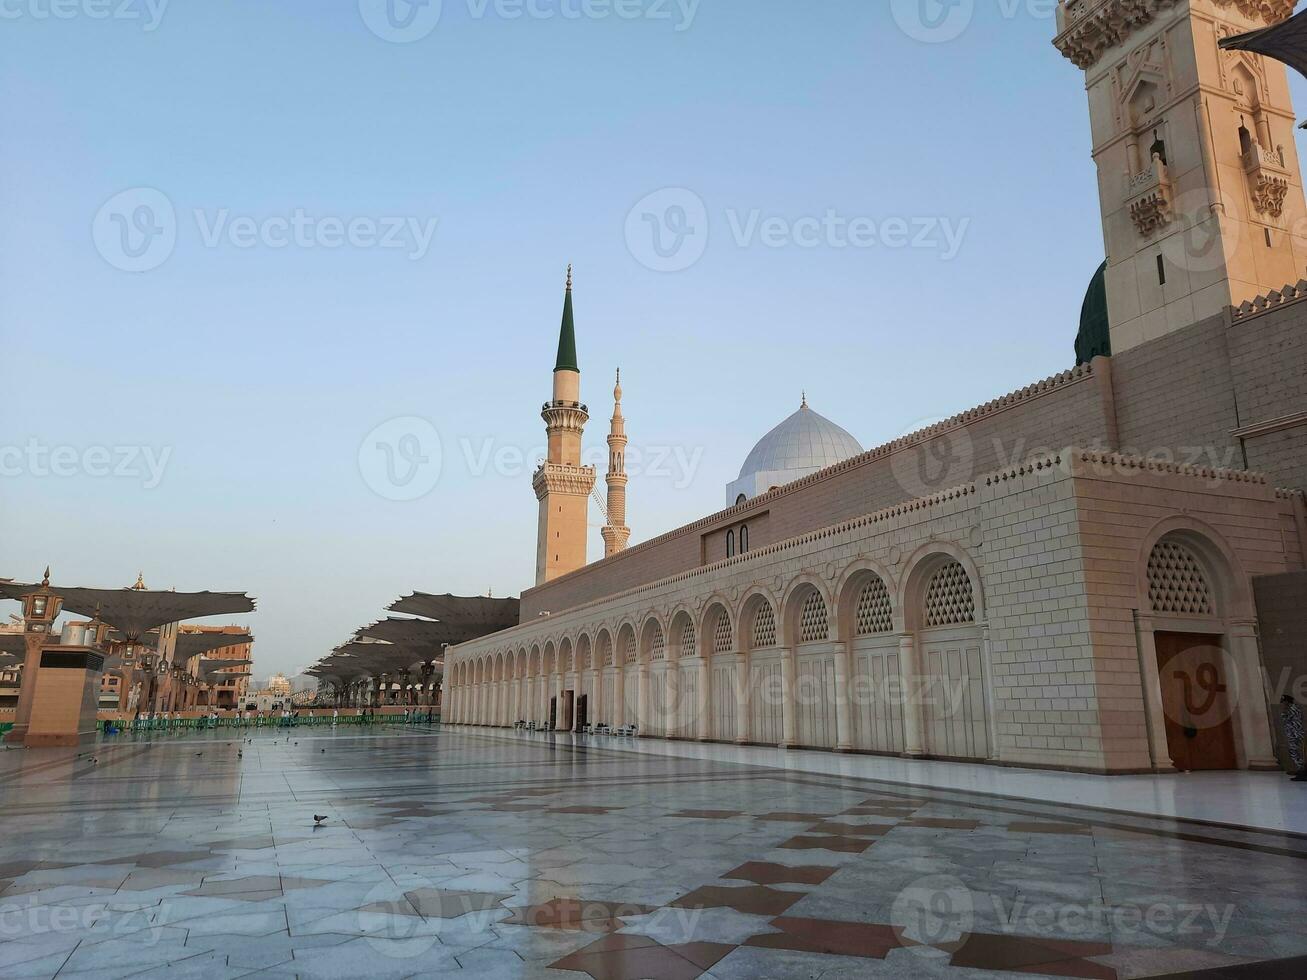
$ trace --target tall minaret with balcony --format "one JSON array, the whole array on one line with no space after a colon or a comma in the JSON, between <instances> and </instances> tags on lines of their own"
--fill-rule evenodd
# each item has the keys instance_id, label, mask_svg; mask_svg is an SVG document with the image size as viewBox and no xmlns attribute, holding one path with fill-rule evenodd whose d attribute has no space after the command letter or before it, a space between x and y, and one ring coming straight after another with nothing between
<instances>
[{"instance_id":1,"label":"tall minaret with balcony","mask_svg":"<svg viewBox=\"0 0 1307 980\"><path fill-rule=\"evenodd\" d=\"M626 490L628 479L625 469L626 448L628 443L621 406L622 390L620 382L620 369L618 369L613 396L615 405L608 438L609 454L608 472L606 476L607 488L607 522L601 531L605 546L605 558L626 550L631 528L626 526Z\"/></svg>"},{"instance_id":2,"label":"tall minaret with balcony","mask_svg":"<svg viewBox=\"0 0 1307 980\"><path fill-rule=\"evenodd\" d=\"M1295 119L1284 65L1255 54L1220 49L1220 40L1282 21L1293 13L1296 0L1059 0L1057 48L1085 73L1107 255L1106 285L1112 351L1120 353L1307 277L1307 245L1303 220L1307 215L1294 133Z\"/></svg>"},{"instance_id":3,"label":"tall minaret with balcony","mask_svg":"<svg viewBox=\"0 0 1307 980\"><path fill-rule=\"evenodd\" d=\"M534 474L533 485L539 504L539 514L536 585L542 584L581 568L586 564L588 503L596 481L596 468L581 465L581 446L584 427L589 418L587 407L580 402L580 374L576 350L572 290L572 270L569 265L557 358L553 376L553 398L542 409L548 437L547 459Z\"/></svg>"}]
</instances>

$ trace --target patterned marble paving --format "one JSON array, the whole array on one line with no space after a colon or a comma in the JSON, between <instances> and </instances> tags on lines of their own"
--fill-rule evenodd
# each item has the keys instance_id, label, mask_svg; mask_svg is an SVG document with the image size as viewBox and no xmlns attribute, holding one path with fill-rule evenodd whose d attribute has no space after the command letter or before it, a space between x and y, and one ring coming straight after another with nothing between
<instances>
[{"instance_id":1,"label":"patterned marble paving","mask_svg":"<svg viewBox=\"0 0 1307 980\"><path fill-rule=\"evenodd\" d=\"M264 734L244 743L197 735L121 741L97 747L98 765L76 752L0 752L0 977L365 977L592 978L987 977L1303 976L1307 950L1307 838L942 789L924 790L804 768L800 753L788 769L623 750L621 739L579 743L526 733L395 729L364 733Z\"/></svg>"}]
</instances>

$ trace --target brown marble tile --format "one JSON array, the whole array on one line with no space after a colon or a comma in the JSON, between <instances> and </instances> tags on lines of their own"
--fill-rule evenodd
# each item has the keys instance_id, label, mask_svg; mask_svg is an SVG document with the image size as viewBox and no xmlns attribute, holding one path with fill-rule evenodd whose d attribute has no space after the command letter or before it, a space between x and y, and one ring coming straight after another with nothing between
<instances>
[{"instance_id":1,"label":"brown marble tile","mask_svg":"<svg viewBox=\"0 0 1307 980\"><path fill-rule=\"evenodd\" d=\"M908 808L860 806L842 811L841 816L874 816L895 819L906 819L916 812L918 808L914 807Z\"/></svg>"},{"instance_id":2,"label":"brown marble tile","mask_svg":"<svg viewBox=\"0 0 1307 980\"><path fill-rule=\"evenodd\" d=\"M748 862L722 875L722 879L746 880L762 885L779 884L783 883L817 885L822 883L836 872L837 868L828 866L791 866L770 862Z\"/></svg>"},{"instance_id":3,"label":"brown marble tile","mask_svg":"<svg viewBox=\"0 0 1307 980\"><path fill-rule=\"evenodd\" d=\"M168 867L192 862L197 860L214 857L208 849L201 851L164 851L142 854L96 862L102 865L125 864L134 864L140 867L157 868Z\"/></svg>"},{"instance_id":4,"label":"brown marble tile","mask_svg":"<svg viewBox=\"0 0 1307 980\"><path fill-rule=\"evenodd\" d=\"M196 897L218 897L246 901L261 901L268 898L278 898L282 896L281 877L276 875L268 876L264 875L227 879L207 879L197 888L181 894Z\"/></svg>"},{"instance_id":5,"label":"brown marble tile","mask_svg":"<svg viewBox=\"0 0 1307 980\"><path fill-rule=\"evenodd\" d=\"M899 826L906 827L965 830L975 830L980 826L979 821L966 819L944 818L914 817L902 822Z\"/></svg>"},{"instance_id":6,"label":"brown marble tile","mask_svg":"<svg viewBox=\"0 0 1307 980\"><path fill-rule=\"evenodd\" d=\"M827 850L842 853L863 853L874 843L874 839L833 836L807 836L799 835L777 845L779 849L810 850Z\"/></svg>"},{"instance_id":7,"label":"brown marble tile","mask_svg":"<svg viewBox=\"0 0 1307 980\"><path fill-rule=\"evenodd\" d=\"M619 807L573 806L561 806L547 809L546 813L555 814L592 815L606 815L613 811L623 809Z\"/></svg>"},{"instance_id":8,"label":"brown marble tile","mask_svg":"<svg viewBox=\"0 0 1307 980\"><path fill-rule=\"evenodd\" d=\"M563 930L593 932L613 932L625 925L621 917L643 915L656 911L655 907L625 903L618 903L570 898L557 898L547 903L516 908L510 918L502 920L502 923Z\"/></svg>"},{"instance_id":9,"label":"brown marble tile","mask_svg":"<svg viewBox=\"0 0 1307 980\"><path fill-rule=\"evenodd\" d=\"M545 804L521 804L501 803L489 807L488 810L496 812L536 812L546 810Z\"/></svg>"},{"instance_id":10,"label":"brown marble tile","mask_svg":"<svg viewBox=\"0 0 1307 980\"><path fill-rule=\"evenodd\" d=\"M1088 836L1092 834L1092 829L1089 825L1046 822L1012 822L1005 828L1011 833Z\"/></svg>"},{"instance_id":11,"label":"brown marble tile","mask_svg":"<svg viewBox=\"0 0 1307 980\"><path fill-rule=\"evenodd\" d=\"M890 951L902 945L894 928L890 926L804 918L780 917L769 923L782 932L751 937L743 945L747 946L879 959L883 959Z\"/></svg>"},{"instance_id":12,"label":"brown marble tile","mask_svg":"<svg viewBox=\"0 0 1307 980\"><path fill-rule=\"evenodd\" d=\"M647 937L624 934L617 934L605 937L551 964L550 969L583 972L596 980L628 980L633 977L648 980L695 980L737 947L732 945L713 943L694 943L672 946L664 946Z\"/></svg>"},{"instance_id":13,"label":"brown marble tile","mask_svg":"<svg viewBox=\"0 0 1307 980\"><path fill-rule=\"evenodd\" d=\"M501 902L512 895L503 893L488 893L431 889L420 889L404 893L405 897L423 917L449 919L479 911L485 911L501 908Z\"/></svg>"},{"instance_id":14,"label":"brown marble tile","mask_svg":"<svg viewBox=\"0 0 1307 980\"><path fill-rule=\"evenodd\" d=\"M698 810L690 809L668 814L669 817L701 819L728 819L741 816L743 811L711 810Z\"/></svg>"},{"instance_id":15,"label":"brown marble tile","mask_svg":"<svg viewBox=\"0 0 1307 980\"><path fill-rule=\"evenodd\" d=\"M760 885L738 887L710 886L701 887L669 903L669 907L697 909L714 908L729 908L745 914L774 916L781 915L797 902L805 897L805 893L779 890Z\"/></svg>"},{"instance_id":16,"label":"brown marble tile","mask_svg":"<svg viewBox=\"0 0 1307 980\"><path fill-rule=\"evenodd\" d=\"M1114 950L1110 944L1066 940L1042 939L977 933L967 935L952 954L949 965L996 971L1004 971L1086 978L1090 980L1116 980L1116 972L1109 967L1088 961L1088 957L1109 955Z\"/></svg>"},{"instance_id":17,"label":"brown marble tile","mask_svg":"<svg viewBox=\"0 0 1307 980\"><path fill-rule=\"evenodd\" d=\"M775 812L756 817L755 819L763 821L807 823L815 823L827 819L829 815L813 813L789 812Z\"/></svg>"},{"instance_id":18,"label":"brown marble tile","mask_svg":"<svg viewBox=\"0 0 1307 980\"><path fill-rule=\"evenodd\" d=\"M807 833L812 834L830 834L838 836L867 837L880 837L894 829L894 825L888 824L851 824L833 821L827 821L808 828Z\"/></svg>"}]
</instances>

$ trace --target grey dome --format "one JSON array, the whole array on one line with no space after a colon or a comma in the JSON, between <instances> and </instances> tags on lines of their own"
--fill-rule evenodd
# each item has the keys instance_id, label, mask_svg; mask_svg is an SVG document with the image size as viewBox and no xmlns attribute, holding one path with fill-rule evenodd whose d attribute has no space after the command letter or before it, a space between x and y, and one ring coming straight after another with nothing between
<instances>
[{"instance_id":1,"label":"grey dome","mask_svg":"<svg viewBox=\"0 0 1307 980\"><path fill-rule=\"evenodd\" d=\"M792 480L827 467L862 453L862 447L850 433L807 407L806 401L801 408L762 438L748 456L738 478L744 480L759 474L778 474L793 473Z\"/></svg>"}]
</instances>

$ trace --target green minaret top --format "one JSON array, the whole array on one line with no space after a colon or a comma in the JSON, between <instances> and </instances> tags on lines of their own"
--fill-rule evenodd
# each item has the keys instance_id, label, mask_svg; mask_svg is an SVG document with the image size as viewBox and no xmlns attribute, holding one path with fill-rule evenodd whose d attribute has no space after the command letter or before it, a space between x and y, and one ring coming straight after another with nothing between
<instances>
[{"instance_id":1,"label":"green minaret top","mask_svg":"<svg viewBox=\"0 0 1307 980\"><path fill-rule=\"evenodd\" d=\"M555 372L565 370L579 373L579 369L576 345L572 297L572 268L570 264L568 268L565 298Z\"/></svg>"}]
</instances>

